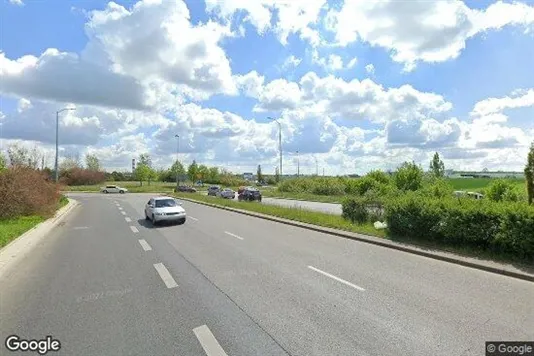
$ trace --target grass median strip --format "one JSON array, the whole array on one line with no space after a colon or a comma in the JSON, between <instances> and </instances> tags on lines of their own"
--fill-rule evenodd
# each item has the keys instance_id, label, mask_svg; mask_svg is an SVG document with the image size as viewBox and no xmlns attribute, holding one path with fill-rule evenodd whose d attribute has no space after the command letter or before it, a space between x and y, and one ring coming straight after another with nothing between
<instances>
[{"instance_id":1,"label":"grass median strip","mask_svg":"<svg viewBox=\"0 0 534 356\"><path fill-rule=\"evenodd\" d=\"M13 219L5 220L0 220L0 248L5 246L9 243L16 238L45 220L42 216L25 216Z\"/></svg>"},{"instance_id":2,"label":"grass median strip","mask_svg":"<svg viewBox=\"0 0 534 356\"><path fill-rule=\"evenodd\" d=\"M175 196L179 198L181 197L232 208L240 209L278 217L316 225L380 237L386 237L384 230L376 230L372 224L353 224L339 216L306 210L299 208L293 208L270 205L253 202L241 202L202 195L198 194L184 193L176 193Z\"/></svg>"}]
</instances>

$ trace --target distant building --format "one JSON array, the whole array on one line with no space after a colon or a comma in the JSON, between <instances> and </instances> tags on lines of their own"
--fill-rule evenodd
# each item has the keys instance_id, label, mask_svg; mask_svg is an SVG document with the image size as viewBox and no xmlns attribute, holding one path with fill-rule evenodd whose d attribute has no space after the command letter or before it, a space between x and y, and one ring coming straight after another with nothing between
<instances>
[{"instance_id":1,"label":"distant building","mask_svg":"<svg viewBox=\"0 0 534 356\"><path fill-rule=\"evenodd\" d=\"M252 173L243 173L243 179L248 180L253 180L254 178L254 174Z\"/></svg>"},{"instance_id":2,"label":"distant building","mask_svg":"<svg viewBox=\"0 0 534 356\"><path fill-rule=\"evenodd\" d=\"M486 170L482 171L463 171L445 170L445 176L449 178L468 178L466 179L473 178L524 178L524 172L500 171L490 171Z\"/></svg>"}]
</instances>

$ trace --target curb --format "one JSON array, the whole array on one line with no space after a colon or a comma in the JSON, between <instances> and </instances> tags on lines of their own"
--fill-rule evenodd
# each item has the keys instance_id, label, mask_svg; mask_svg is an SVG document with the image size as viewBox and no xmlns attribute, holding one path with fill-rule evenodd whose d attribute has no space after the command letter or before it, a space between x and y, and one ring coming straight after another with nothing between
<instances>
[{"instance_id":1,"label":"curb","mask_svg":"<svg viewBox=\"0 0 534 356\"><path fill-rule=\"evenodd\" d=\"M534 282L534 274L523 273L508 270L483 264L465 260L460 258L424 251L417 248L405 246L389 240L382 240L369 236L353 233L343 231L311 224L290 220L268 215L219 205L195 200L188 198L178 197L179 199L203 205L263 219L327 234L380 246L405 252L421 256L455 264L488 272L515 278L527 281Z\"/></svg>"},{"instance_id":2,"label":"curb","mask_svg":"<svg viewBox=\"0 0 534 356\"><path fill-rule=\"evenodd\" d=\"M38 224L18 237L2 248L0 250L0 278L10 265L24 256L30 251L53 229L76 207L79 205L78 201L68 198L69 202L68 204L57 211L54 216Z\"/></svg>"}]
</instances>

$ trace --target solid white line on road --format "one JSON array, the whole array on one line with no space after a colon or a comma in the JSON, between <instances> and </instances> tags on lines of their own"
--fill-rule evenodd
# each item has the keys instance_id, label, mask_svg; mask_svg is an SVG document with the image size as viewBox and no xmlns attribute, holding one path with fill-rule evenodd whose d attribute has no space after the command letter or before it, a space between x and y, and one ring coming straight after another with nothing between
<instances>
[{"instance_id":1,"label":"solid white line on road","mask_svg":"<svg viewBox=\"0 0 534 356\"><path fill-rule=\"evenodd\" d=\"M118 205L118 203L115 199L114 202L114 203ZM112 198L107 198L110 199Z\"/></svg>"},{"instance_id":2,"label":"solid white line on road","mask_svg":"<svg viewBox=\"0 0 534 356\"><path fill-rule=\"evenodd\" d=\"M139 240L138 240L142 247L144 251L148 251L152 250L151 246L145 241L147 240L141 239Z\"/></svg>"},{"instance_id":3,"label":"solid white line on road","mask_svg":"<svg viewBox=\"0 0 534 356\"><path fill-rule=\"evenodd\" d=\"M137 233L140 231L136 228L138 227L132 226L130 226L130 230L131 229L133 233Z\"/></svg>"},{"instance_id":4,"label":"solid white line on road","mask_svg":"<svg viewBox=\"0 0 534 356\"><path fill-rule=\"evenodd\" d=\"M123 208L122 207L118 207L119 210L123 210Z\"/></svg>"},{"instance_id":5,"label":"solid white line on road","mask_svg":"<svg viewBox=\"0 0 534 356\"><path fill-rule=\"evenodd\" d=\"M316 268L312 266L308 266L308 268L322 274L335 280L351 287L361 291L365 291L365 289L349 282L342 279L331 274Z\"/></svg>"},{"instance_id":6,"label":"solid white line on road","mask_svg":"<svg viewBox=\"0 0 534 356\"><path fill-rule=\"evenodd\" d=\"M154 264L154 266L156 270L167 287L168 288L173 288L178 286L174 279L166 268L162 263L156 263L158 264Z\"/></svg>"},{"instance_id":7,"label":"solid white line on road","mask_svg":"<svg viewBox=\"0 0 534 356\"><path fill-rule=\"evenodd\" d=\"M72 229L77 230L82 230L90 228L86 226L81 226L79 227L75 227Z\"/></svg>"},{"instance_id":8,"label":"solid white line on road","mask_svg":"<svg viewBox=\"0 0 534 356\"><path fill-rule=\"evenodd\" d=\"M243 238L239 236L229 232L225 231L225 235L226 234L230 236L234 237L238 239L243 240Z\"/></svg>"},{"instance_id":9,"label":"solid white line on road","mask_svg":"<svg viewBox=\"0 0 534 356\"><path fill-rule=\"evenodd\" d=\"M126 215L126 212L122 211L121 212L122 215Z\"/></svg>"},{"instance_id":10,"label":"solid white line on road","mask_svg":"<svg viewBox=\"0 0 534 356\"><path fill-rule=\"evenodd\" d=\"M126 222L131 222L132 221L131 218L127 217L125 217Z\"/></svg>"},{"instance_id":11,"label":"solid white line on road","mask_svg":"<svg viewBox=\"0 0 534 356\"><path fill-rule=\"evenodd\" d=\"M209 356L227 356L227 355L218 342L210 330L206 325L203 325L192 330L196 336L205 352Z\"/></svg>"},{"instance_id":12,"label":"solid white line on road","mask_svg":"<svg viewBox=\"0 0 534 356\"><path fill-rule=\"evenodd\" d=\"M198 221L200 219L190 216L188 216L188 218L194 220L194 221Z\"/></svg>"}]
</instances>

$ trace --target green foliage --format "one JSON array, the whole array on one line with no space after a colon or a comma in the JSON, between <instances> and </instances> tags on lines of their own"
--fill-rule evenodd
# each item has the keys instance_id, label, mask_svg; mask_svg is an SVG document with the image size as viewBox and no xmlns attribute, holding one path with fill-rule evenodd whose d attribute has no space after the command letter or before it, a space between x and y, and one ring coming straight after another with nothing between
<instances>
[{"instance_id":1,"label":"green foliage","mask_svg":"<svg viewBox=\"0 0 534 356\"><path fill-rule=\"evenodd\" d=\"M404 162L398 169L394 176L394 181L397 189L404 191L415 191L421 188L423 183L423 179L424 173L421 167L420 167L414 162Z\"/></svg>"},{"instance_id":2,"label":"green foliage","mask_svg":"<svg viewBox=\"0 0 534 356\"><path fill-rule=\"evenodd\" d=\"M0 172L1 172L7 169L7 163L4 155L0 151Z\"/></svg>"},{"instance_id":3,"label":"green foliage","mask_svg":"<svg viewBox=\"0 0 534 356\"><path fill-rule=\"evenodd\" d=\"M384 184L388 184L392 181L391 180L390 176L386 173L382 171L378 170L373 170L368 173L365 177L372 179L379 183Z\"/></svg>"},{"instance_id":4,"label":"green foliage","mask_svg":"<svg viewBox=\"0 0 534 356\"><path fill-rule=\"evenodd\" d=\"M498 202L505 201L512 202L516 202L521 199L520 195L515 186L510 181L502 179L497 179L490 184L486 190L486 194L487 198L493 201Z\"/></svg>"},{"instance_id":5,"label":"green foliage","mask_svg":"<svg viewBox=\"0 0 534 356\"><path fill-rule=\"evenodd\" d=\"M433 175L438 178L440 178L444 177L445 171L445 167L444 163L440 158L439 154L436 152L433 157L433 159L430 163L430 170Z\"/></svg>"},{"instance_id":6,"label":"green foliage","mask_svg":"<svg viewBox=\"0 0 534 356\"><path fill-rule=\"evenodd\" d=\"M97 171L101 171L102 169L100 162L97 156L95 155L87 154L85 158L86 160L86 166L88 170Z\"/></svg>"},{"instance_id":7,"label":"green foliage","mask_svg":"<svg viewBox=\"0 0 534 356\"><path fill-rule=\"evenodd\" d=\"M138 164L135 170L134 175L137 181L139 181L142 186L143 181L148 181L151 176L151 169L149 166L142 164Z\"/></svg>"},{"instance_id":8,"label":"green foliage","mask_svg":"<svg viewBox=\"0 0 534 356\"><path fill-rule=\"evenodd\" d=\"M278 190L282 192L302 193L307 192L319 195L343 195L345 191L345 185L342 179L336 178L315 177L311 178L298 178L285 180L278 185Z\"/></svg>"},{"instance_id":9,"label":"green foliage","mask_svg":"<svg viewBox=\"0 0 534 356\"><path fill-rule=\"evenodd\" d=\"M198 176L198 165L196 162L196 160L192 160L194 161L189 165L187 172L189 179L192 182L196 182L198 179L197 174Z\"/></svg>"},{"instance_id":10,"label":"green foliage","mask_svg":"<svg viewBox=\"0 0 534 356\"><path fill-rule=\"evenodd\" d=\"M358 198L353 197L349 198L345 198L342 203L342 217L354 223L364 223L370 221L370 216L369 212L367 208L367 203L366 199L358 197Z\"/></svg>"},{"instance_id":11,"label":"green foliage","mask_svg":"<svg viewBox=\"0 0 534 356\"><path fill-rule=\"evenodd\" d=\"M280 181L280 174L279 169L277 166L275 169L275 178L274 178L276 183L279 183Z\"/></svg>"},{"instance_id":12,"label":"green foliage","mask_svg":"<svg viewBox=\"0 0 534 356\"><path fill-rule=\"evenodd\" d=\"M217 167L210 167L208 171L208 176L206 180L207 183L212 184L218 184L220 181L220 175L219 168Z\"/></svg>"},{"instance_id":13,"label":"green foliage","mask_svg":"<svg viewBox=\"0 0 534 356\"><path fill-rule=\"evenodd\" d=\"M454 189L450 183L446 180L432 176L429 180L425 181L422 189L421 190L421 194L431 197L436 198L445 198L453 196Z\"/></svg>"},{"instance_id":14,"label":"green foliage","mask_svg":"<svg viewBox=\"0 0 534 356\"><path fill-rule=\"evenodd\" d=\"M258 182L263 182L264 180L264 178L262 172L261 165L258 165L257 170L257 178Z\"/></svg>"}]
</instances>

